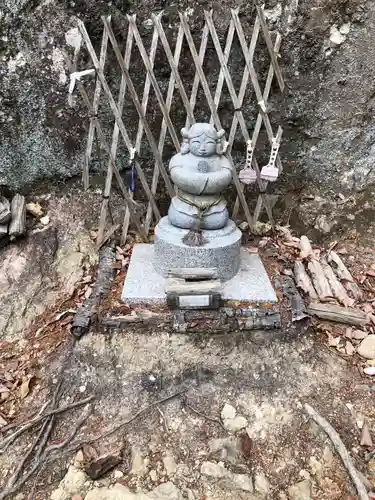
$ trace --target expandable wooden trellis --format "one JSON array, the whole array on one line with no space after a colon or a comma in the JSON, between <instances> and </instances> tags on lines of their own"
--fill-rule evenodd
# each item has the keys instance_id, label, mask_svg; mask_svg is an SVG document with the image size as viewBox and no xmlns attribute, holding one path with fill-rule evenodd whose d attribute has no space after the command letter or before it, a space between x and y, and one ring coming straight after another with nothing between
<instances>
[{"instance_id":1,"label":"expandable wooden trellis","mask_svg":"<svg viewBox=\"0 0 375 500\"><path fill-rule=\"evenodd\" d=\"M265 194L268 182L261 178L256 153L252 154L251 162L260 191L254 213L251 214L244 193L244 187L239 180L231 153L238 127L246 144L254 151L263 125L271 148L281 140L282 128L274 135L267 108L267 104L274 76L281 91L285 88L278 61L281 37L278 33L273 43L261 6L257 6L255 20L250 41L246 41L238 10L232 10L225 45L223 50L216 30L211 12L204 12L205 22L202 33L199 50L195 45L186 13L179 13L180 22L173 51L171 47L162 24L162 15L152 15L153 32L149 54L146 49L134 16L127 16L128 28L124 54L122 54L112 27L110 18L102 18L104 27L100 54L98 58L84 24L79 21L79 27L97 75L94 97L91 105L83 84L77 81L78 88L91 114L82 180L86 189L89 184L89 170L95 132L102 148L107 152L109 159L98 233L98 244L103 240L113 176L115 175L125 199L126 209L122 231L122 242L126 239L130 221L134 223L142 238L147 238L153 216L156 223L160 218L160 212L155 200L160 174L163 178L170 197L174 197L174 190L163 161L163 153L168 133L177 152L180 148L180 141L169 113L177 90L186 112L186 126L195 123L195 110L198 92L201 85L210 113L209 120L218 129L222 128L218 112L225 82L234 108L232 124L225 144L226 154L233 167L233 178L237 193L232 217L236 217L241 206L249 225L253 226L257 221L264 206L270 222L274 223L271 209ZM120 135L128 151L129 158L133 158L137 175L148 199L148 208L142 225L134 202L116 167L116 158ZM104 73L109 41L115 54L122 76L118 98L116 103ZM203 67L208 41L210 36L220 64L220 71L214 95L212 95ZM253 59L261 31L270 57L270 64L265 85L262 92ZM235 34L239 42L245 62L241 84L237 94L228 64ZM184 41L188 45L195 67L195 75L189 98L179 71L181 52ZM142 97L140 100L129 70L134 42L137 47L146 71ZM98 116L100 99L104 92L115 119L111 144L107 144ZM155 56L160 42L171 71L167 92L164 96L154 71ZM152 180L150 188L137 158L145 134L155 161ZM158 142L155 137L146 116L150 93L152 88L163 116ZM122 116L127 93L139 116L138 132L133 143L130 138ZM249 85L253 88L258 108L258 115L251 134L243 114L244 99ZM277 154L276 165L280 174L283 166Z\"/></svg>"}]
</instances>

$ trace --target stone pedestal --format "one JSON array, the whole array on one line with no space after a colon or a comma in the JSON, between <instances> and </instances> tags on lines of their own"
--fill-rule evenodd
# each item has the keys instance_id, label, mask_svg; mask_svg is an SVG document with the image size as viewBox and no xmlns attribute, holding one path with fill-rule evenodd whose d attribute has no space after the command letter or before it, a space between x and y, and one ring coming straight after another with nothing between
<instances>
[{"instance_id":1,"label":"stone pedestal","mask_svg":"<svg viewBox=\"0 0 375 500\"><path fill-rule=\"evenodd\" d=\"M224 228L216 230L203 230L202 234L205 242L203 246L188 246L182 242L184 236L188 233L188 229L182 229L174 226L169 222L168 217L164 217L157 225L155 229L154 254L153 262L155 270L161 275L165 277L171 268L217 268L219 280L228 281L236 275L240 266L240 254L242 233L236 226L233 221L229 220Z\"/></svg>"},{"instance_id":2,"label":"stone pedestal","mask_svg":"<svg viewBox=\"0 0 375 500\"><path fill-rule=\"evenodd\" d=\"M240 267L236 275L231 279L223 283L221 294L223 306L235 309L245 308L256 316L272 313L278 310L277 297L258 254L252 254L241 248L240 255ZM155 252L155 245L140 243L134 247L122 294L122 301L129 306L138 308L162 307L166 307L166 296L165 291L166 279L156 272L153 263Z\"/></svg>"}]
</instances>

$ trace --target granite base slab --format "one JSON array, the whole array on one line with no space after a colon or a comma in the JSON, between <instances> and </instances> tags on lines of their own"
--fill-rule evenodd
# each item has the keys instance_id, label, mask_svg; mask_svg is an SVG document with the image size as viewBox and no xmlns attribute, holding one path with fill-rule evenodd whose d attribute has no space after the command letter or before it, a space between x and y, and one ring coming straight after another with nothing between
<instances>
[{"instance_id":1,"label":"granite base slab","mask_svg":"<svg viewBox=\"0 0 375 500\"><path fill-rule=\"evenodd\" d=\"M223 283L221 295L225 305L236 307L243 305L260 310L274 309L277 304L277 297L259 255L250 253L241 248L240 268L235 277ZM145 307L166 306L166 300L165 291L166 279L156 272L153 265L154 253L154 244L138 244L134 247L122 294L122 301L131 307L139 305Z\"/></svg>"}]
</instances>

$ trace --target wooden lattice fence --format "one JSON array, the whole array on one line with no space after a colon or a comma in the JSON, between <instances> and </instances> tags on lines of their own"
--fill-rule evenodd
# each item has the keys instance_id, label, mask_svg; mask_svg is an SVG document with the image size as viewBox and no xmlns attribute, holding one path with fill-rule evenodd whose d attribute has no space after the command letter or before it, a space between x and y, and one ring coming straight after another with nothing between
<instances>
[{"instance_id":1,"label":"wooden lattice fence","mask_svg":"<svg viewBox=\"0 0 375 500\"><path fill-rule=\"evenodd\" d=\"M121 240L125 241L130 221L134 224L140 236L146 241L153 218L156 223L160 217L160 211L155 199L161 175L164 181L169 196L173 197L175 193L165 166L171 157L165 157L165 147L168 140L176 151L180 151L180 141L171 113L171 108L178 98L186 115L185 125L192 125L196 120L198 95L200 91L209 109L206 118L218 129L222 128L220 117L220 103L226 89L233 107L231 123L224 146L226 156L232 164L237 198L234 204L232 217L237 217L240 206L250 227L256 223L264 206L270 222L274 223L271 208L265 193L268 182L261 178L257 155L257 143L263 126L270 150L275 142L280 143L282 132L280 126L274 135L268 111L267 104L273 82L283 91L284 83L278 63L281 36L277 33L272 40L262 8L257 5L255 19L249 41L246 36L237 10L232 10L223 48L211 12L204 12L205 20L198 49L195 44L186 13L179 13L179 25L173 48L163 24L163 15L152 15L153 31L150 48L148 52L134 16L127 16L127 36L123 55L110 19L103 17L103 35L99 58L84 24L79 21L79 28L97 75L93 101L91 104L85 86L77 80L78 89L91 115L82 180L86 189L89 184L89 170L95 134L102 148L108 155L108 167L103 196L98 235L98 244L104 239L108 207L113 177L115 176L125 200L126 207ZM251 161L251 167L255 171L254 178L259 189L257 203L252 214L246 200L244 186L239 180L232 156L233 143L240 132L245 150L247 146L254 150ZM130 159L134 159L135 171L148 200L147 212L142 222L131 192L124 183L116 165L116 160L120 137L125 145ZM121 82L118 97L116 102L105 74L105 68L109 43L119 67ZM263 41L263 48L268 52L269 66L262 91L259 76L253 62L254 56L261 34ZM110 144L107 140L98 116L100 101L104 94L115 120ZM131 61L136 46L146 72L141 99L131 74ZM214 92L212 82L208 80L204 67L209 39L216 54L219 70ZM155 57L162 48L164 60L169 64L170 73L168 85L164 90L155 72ZM194 75L189 90L181 75L182 51L184 43L194 64ZM136 137L130 138L128 123L123 115L124 106L130 99L137 113L139 121ZM238 78L238 68L235 76L230 66L230 58L235 40L243 58L242 76L237 91L233 80ZM138 161L142 148L150 148L154 159L152 181L149 187L143 168ZM151 106L155 106L155 101L162 114L160 129L156 132L152 130L152 121L147 115ZM249 120L244 117L244 104L250 99L254 100L257 116L249 128ZM282 168L281 161L277 153L276 166L280 174ZM71 71L77 70L67 57ZM154 104L150 104L151 92Z\"/></svg>"}]
</instances>

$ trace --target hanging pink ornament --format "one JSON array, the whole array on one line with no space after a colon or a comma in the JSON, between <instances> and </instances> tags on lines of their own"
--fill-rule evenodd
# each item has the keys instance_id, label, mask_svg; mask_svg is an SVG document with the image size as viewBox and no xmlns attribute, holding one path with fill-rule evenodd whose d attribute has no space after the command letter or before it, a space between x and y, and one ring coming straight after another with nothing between
<instances>
[{"instance_id":1,"label":"hanging pink ornament","mask_svg":"<svg viewBox=\"0 0 375 500\"><path fill-rule=\"evenodd\" d=\"M242 183L247 184L251 184L256 182L257 178L256 171L253 169L252 164L253 153L254 149L251 141L250 139L247 143L247 154L245 168L240 171L239 174L239 179Z\"/></svg>"},{"instance_id":2,"label":"hanging pink ornament","mask_svg":"<svg viewBox=\"0 0 375 500\"><path fill-rule=\"evenodd\" d=\"M278 169L275 165L276 160L280 144L276 137L272 141L272 146L270 159L267 165L262 168L260 175L261 179L266 181L273 182L277 180L279 173Z\"/></svg>"}]
</instances>

